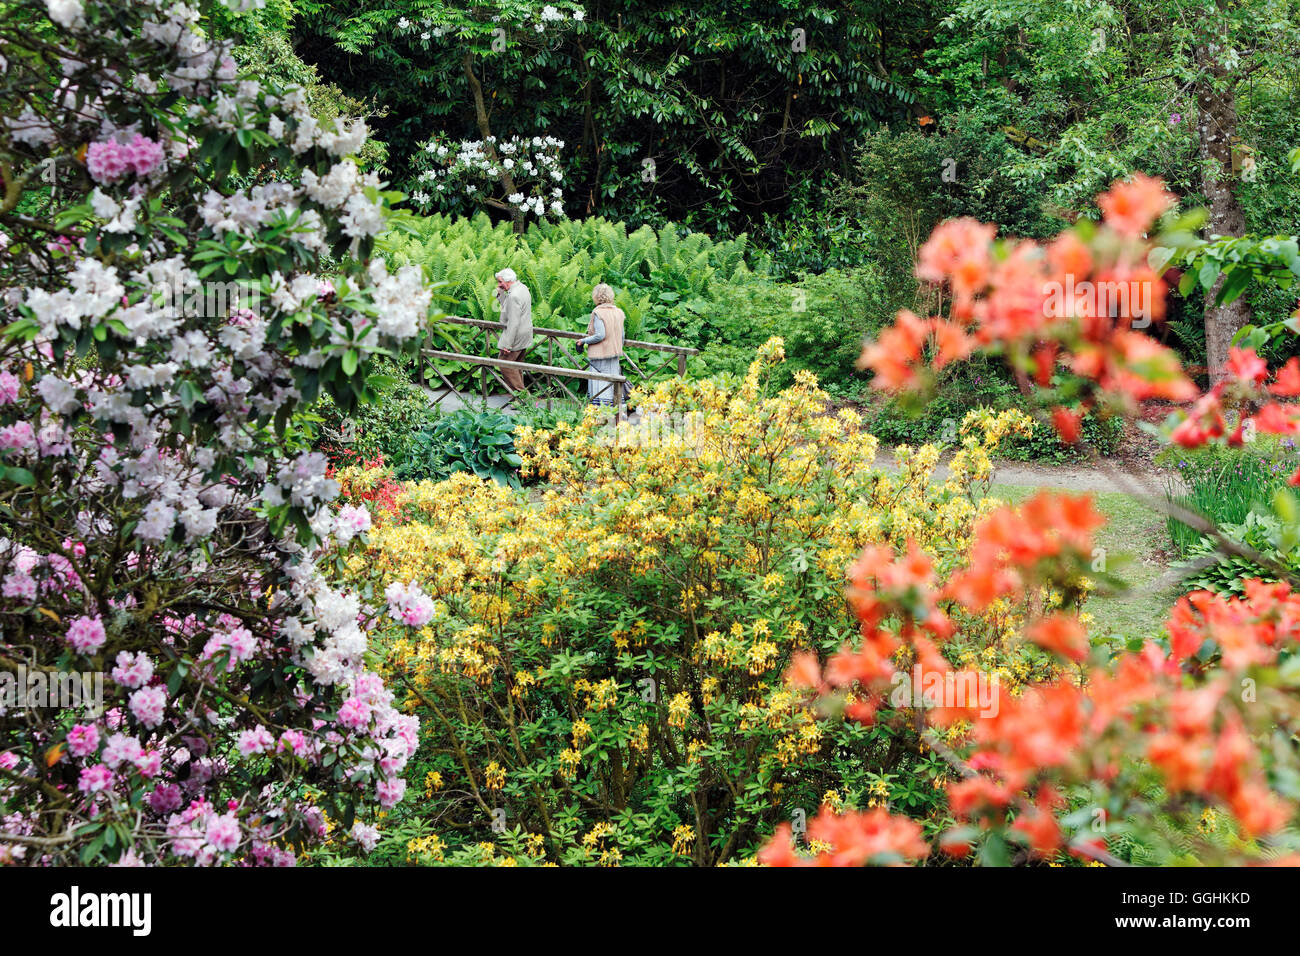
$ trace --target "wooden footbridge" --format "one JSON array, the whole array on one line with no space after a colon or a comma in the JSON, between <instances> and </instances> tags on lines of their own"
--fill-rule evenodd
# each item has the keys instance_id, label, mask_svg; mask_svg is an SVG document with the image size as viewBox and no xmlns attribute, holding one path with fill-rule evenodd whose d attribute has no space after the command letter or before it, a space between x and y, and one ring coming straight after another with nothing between
<instances>
[{"instance_id":1,"label":"wooden footbridge","mask_svg":"<svg viewBox=\"0 0 1300 956\"><path fill-rule=\"evenodd\" d=\"M593 370L573 345L584 333L534 326L534 343L525 357L545 355L545 362L508 361L498 357L493 335L505 329L504 323L450 316L439 321L482 331L482 351L477 353L422 349L419 358L420 382L442 381L441 387L428 386L435 405L453 395L462 402L475 391L486 405L494 394L510 391L501 375L503 369L518 369L523 375L528 398L534 402L544 401L549 409L555 400L588 401L585 386L575 393L571 380L603 382L597 397L621 395L624 389L648 382L670 368L679 376L686 375L688 359L698 354L696 349L629 339L624 342L625 353L621 360L622 375L607 375ZM444 371L445 364L457 364L479 368L477 380L471 388L458 388ZM615 422L622 413L621 403L614 400Z\"/></svg>"}]
</instances>

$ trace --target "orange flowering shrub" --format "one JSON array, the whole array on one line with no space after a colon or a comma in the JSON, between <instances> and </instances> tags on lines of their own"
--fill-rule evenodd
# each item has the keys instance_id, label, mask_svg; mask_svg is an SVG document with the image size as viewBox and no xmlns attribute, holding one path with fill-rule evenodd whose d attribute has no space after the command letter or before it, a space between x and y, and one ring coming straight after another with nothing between
<instances>
[{"instance_id":1,"label":"orange flowering shrub","mask_svg":"<svg viewBox=\"0 0 1300 956\"><path fill-rule=\"evenodd\" d=\"M1292 729L1300 706L1300 597L1289 583L1246 582L1240 599L1196 591L1173 607L1163 638L1113 654L1091 645L1075 612L1093 566L1093 533L1102 521L1087 497L1042 493L1018 508L1000 508L978 521L965 563L940 579L919 548L868 547L851 571L849 597L860 621L861 638L823 661L809 651L793 659L785 680L822 712L869 724L897 678L898 661L918 661L933 679L922 715L929 742L955 772L945 789L952 822L935 842L944 853L989 864L1080 858L1106 864L1188 861L1216 864L1298 861L1296 824L1300 755ZM1300 412L1275 400L1300 395L1300 361L1293 359L1273 378L1253 350L1234 349L1224 379L1201 395L1172 352L1142 330L1164 316L1165 278L1148 264L1147 232L1174 201L1159 181L1138 175L1099 198L1103 224L1084 223L1048 243L995 239L996 227L962 219L942 224L920 252L917 276L945 286L952 300L950 315L921 318L906 312L862 353L877 388L926 390L941 366L980 351L1002 355L1069 441L1078 441L1081 411L1095 406L1133 412L1140 400L1157 397L1192 404L1166 422L1167 440L1186 446L1250 441L1253 431L1292 435L1300 428ZM1020 636L1060 659L1055 676L1022 687L997 689L995 707L953 691L978 681L972 669L952 667L943 648L962 639L964 623L1001 599L1025 600L1050 592L1060 598L1029 613ZM837 815L828 808L808 826L809 853L797 851L787 831L779 831L759 857L771 865L850 865L925 859L931 849L903 819L879 810ZM1227 409L1239 410L1229 427Z\"/></svg>"},{"instance_id":2,"label":"orange flowering shrub","mask_svg":"<svg viewBox=\"0 0 1300 956\"><path fill-rule=\"evenodd\" d=\"M1199 592L1180 600L1170 617L1167 640L1107 660L1094 651L1091 667L1068 668L1090 654L1083 627L1065 610L1048 611L1025 627L1024 638L1061 657L1064 677L1013 691L1000 688L995 707L939 696L924 713L930 743L959 776L946 789L954 824L938 841L945 851L961 857L979 844L984 862L1008 860L1018 849L1025 858L1055 859L1063 850L1105 862L1119 862L1109 845L1139 843L1151 851L1171 819L1182 818L1191 830L1208 814L1229 813L1239 837L1230 848L1202 847L1203 862L1222 863L1267 857L1293 847L1296 804L1289 782L1300 769L1293 742L1284 729L1296 709L1298 676L1290 661L1300 634L1300 597L1286 585L1250 581L1243 600ZM1001 594L1044 586L1068 587L1078 576L1099 519L1086 498L1044 494L1019 509L1002 509L980 521L968 566L937 582L927 559L915 551L890 559L883 549L869 549L853 570L849 596L861 623L862 638L820 664L810 652L796 657L786 674L788 684L827 704L841 704L846 718L868 724L896 681L895 663L904 644L943 687L977 681L976 671L952 668L940 650L962 614L976 613ZM811 863L839 865L921 858L915 832L882 816L835 818L825 810L808 834L815 853L811 860L794 853L788 833L779 832L760 858L770 864ZM961 722L969 729L959 737L937 731Z\"/></svg>"}]
</instances>

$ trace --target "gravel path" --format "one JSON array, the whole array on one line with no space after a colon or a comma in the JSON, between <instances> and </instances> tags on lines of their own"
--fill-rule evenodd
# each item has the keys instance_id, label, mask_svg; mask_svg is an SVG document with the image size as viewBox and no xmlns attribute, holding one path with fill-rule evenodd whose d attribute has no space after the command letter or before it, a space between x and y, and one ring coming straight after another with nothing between
<instances>
[{"instance_id":1,"label":"gravel path","mask_svg":"<svg viewBox=\"0 0 1300 956\"><path fill-rule=\"evenodd\" d=\"M1155 497L1163 499L1169 473L1149 466L1135 470L1121 462L1108 462L1100 467L1084 464L1054 465L1013 461L995 461L994 483L1038 487L1057 488L1078 491L1121 492L1142 497ZM876 466L888 471L896 470L891 449L882 447L876 461ZM948 476L947 464L942 461L936 470L936 478L942 479Z\"/></svg>"}]
</instances>

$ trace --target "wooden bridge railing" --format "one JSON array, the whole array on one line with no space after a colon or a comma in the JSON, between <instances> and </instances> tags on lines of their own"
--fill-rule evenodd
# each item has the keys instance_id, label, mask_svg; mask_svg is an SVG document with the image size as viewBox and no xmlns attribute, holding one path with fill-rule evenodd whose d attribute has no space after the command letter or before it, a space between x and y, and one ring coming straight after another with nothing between
<instances>
[{"instance_id":1,"label":"wooden bridge railing","mask_svg":"<svg viewBox=\"0 0 1300 956\"><path fill-rule=\"evenodd\" d=\"M485 403L491 389L490 383L493 378L505 390L510 391L498 370L509 368L552 382L568 397L583 402L588 400L586 395L575 395L564 379L604 382L608 385L597 393L602 396L608 391L617 396L626 387L649 380L675 360L675 374L684 377L688 358L698 354L697 349L629 339L624 341L625 353L620 362L621 368L633 374L613 376L593 371L583 357L569 348L569 343L584 337L584 333L534 326L534 336L544 337L545 343L535 342L529 351L535 354L541 347L546 350L546 364L507 360L497 358L492 333L505 329L504 323L450 316L440 321L482 330L484 354L459 353L433 349L422 349L419 361L420 381L427 381L424 370L425 358L480 367L480 390ZM430 367L444 385L434 395L435 402L448 393L462 394L435 363ZM655 365L645 357L639 363L628 352L633 349L649 351L666 358ZM567 359L573 364L560 364L557 360L557 349L561 359ZM545 395L549 409L553 395L549 393ZM614 401L616 409L622 403Z\"/></svg>"}]
</instances>

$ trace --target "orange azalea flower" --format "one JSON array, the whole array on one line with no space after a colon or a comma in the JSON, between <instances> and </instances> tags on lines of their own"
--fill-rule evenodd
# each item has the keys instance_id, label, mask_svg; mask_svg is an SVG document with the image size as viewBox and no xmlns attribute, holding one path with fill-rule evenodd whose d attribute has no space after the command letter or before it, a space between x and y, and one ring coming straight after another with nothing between
<instances>
[{"instance_id":1,"label":"orange azalea flower","mask_svg":"<svg viewBox=\"0 0 1300 956\"><path fill-rule=\"evenodd\" d=\"M967 819L979 811L1004 808L1011 803L1013 796L1011 789L1004 784L982 775L978 774L962 780L949 783L947 789L949 808L957 819Z\"/></svg>"},{"instance_id":2,"label":"orange azalea flower","mask_svg":"<svg viewBox=\"0 0 1300 956\"><path fill-rule=\"evenodd\" d=\"M1069 279L1076 283L1085 281L1093 270L1093 257L1088 245L1082 241L1077 234L1071 231L1063 233L1050 243L1047 247L1048 260L1053 270L1060 279Z\"/></svg>"},{"instance_id":3,"label":"orange azalea flower","mask_svg":"<svg viewBox=\"0 0 1300 956\"><path fill-rule=\"evenodd\" d=\"M1272 402L1267 404L1256 414L1252 418L1256 429L1263 433L1287 435L1300 431L1300 427L1293 415L1294 410Z\"/></svg>"},{"instance_id":4,"label":"orange azalea flower","mask_svg":"<svg viewBox=\"0 0 1300 956\"><path fill-rule=\"evenodd\" d=\"M916 382L916 367L919 363L928 333L928 325L906 309L899 312L895 324L881 333L878 339L865 345L857 363L859 368L872 370L875 374L872 383L874 387L895 392L911 386Z\"/></svg>"},{"instance_id":5,"label":"orange azalea flower","mask_svg":"<svg viewBox=\"0 0 1300 956\"><path fill-rule=\"evenodd\" d=\"M977 339L984 344L1017 342L1029 338L1037 338L1042 330L1055 320L1049 307L1041 249L1035 242L1025 241L1017 244L994 265L990 291L987 297L970 306L970 314L980 321ZM954 301L954 314L959 304Z\"/></svg>"},{"instance_id":6,"label":"orange azalea flower","mask_svg":"<svg viewBox=\"0 0 1300 956\"><path fill-rule=\"evenodd\" d=\"M1164 732L1151 735L1146 748L1147 757L1161 773L1168 788L1172 791L1196 792L1203 788L1206 776L1202 755L1208 752L1210 738L1206 736L1197 738L1173 733Z\"/></svg>"},{"instance_id":7,"label":"orange azalea flower","mask_svg":"<svg viewBox=\"0 0 1300 956\"><path fill-rule=\"evenodd\" d=\"M1053 408L1052 417L1054 427L1063 442L1068 445L1074 445L1079 442L1082 430L1082 414L1078 411L1067 409L1061 406Z\"/></svg>"},{"instance_id":8,"label":"orange azalea flower","mask_svg":"<svg viewBox=\"0 0 1300 956\"><path fill-rule=\"evenodd\" d=\"M1274 381L1268 388L1269 392L1280 397L1292 397L1300 395L1300 358L1291 357L1278 372Z\"/></svg>"},{"instance_id":9,"label":"orange azalea flower","mask_svg":"<svg viewBox=\"0 0 1300 956\"><path fill-rule=\"evenodd\" d=\"M1050 385L1052 375L1055 370L1059 347L1055 342L1050 343L1043 343L1036 347L1032 356L1034 364L1034 380L1039 386L1045 388Z\"/></svg>"},{"instance_id":10,"label":"orange azalea flower","mask_svg":"<svg viewBox=\"0 0 1300 956\"><path fill-rule=\"evenodd\" d=\"M1253 386L1258 387L1267 378L1268 372L1267 365L1257 354L1253 349L1230 348L1226 371L1232 376Z\"/></svg>"},{"instance_id":11,"label":"orange azalea flower","mask_svg":"<svg viewBox=\"0 0 1300 956\"><path fill-rule=\"evenodd\" d=\"M791 662L784 674L785 683L789 686L805 689L815 689L821 685L821 671L816 654L808 651L798 651L792 655Z\"/></svg>"},{"instance_id":12,"label":"orange azalea flower","mask_svg":"<svg viewBox=\"0 0 1300 956\"><path fill-rule=\"evenodd\" d=\"M991 244L996 234L996 226L979 223L974 218L965 217L946 221L935 228L930 237L920 249L915 273L918 278L935 283L949 283L954 295L954 315L959 318L967 318L975 295L987 287L991 273Z\"/></svg>"},{"instance_id":13,"label":"orange azalea flower","mask_svg":"<svg viewBox=\"0 0 1300 956\"><path fill-rule=\"evenodd\" d=\"M771 839L758 854L759 862L769 866L860 866L873 862L897 865L926 857L931 850L923 839L920 825L907 817L896 816L881 808L838 815L824 805L816 818L808 823L808 841L826 845L830 848L809 858L802 856L795 850L790 824L782 824Z\"/></svg>"},{"instance_id":14,"label":"orange azalea flower","mask_svg":"<svg viewBox=\"0 0 1300 956\"><path fill-rule=\"evenodd\" d=\"M1116 182L1109 191L1099 196L1097 202L1103 213L1103 221L1122 235L1133 238L1138 238L1145 234L1155 220L1174 204L1176 198L1166 190L1162 180L1137 173L1127 182Z\"/></svg>"},{"instance_id":15,"label":"orange azalea flower","mask_svg":"<svg viewBox=\"0 0 1300 956\"><path fill-rule=\"evenodd\" d=\"M976 344L975 340L966 334L959 325L935 318L932 324L937 350L932 366L937 370L950 362L965 359L972 353Z\"/></svg>"},{"instance_id":16,"label":"orange azalea flower","mask_svg":"<svg viewBox=\"0 0 1300 956\"><path fill-rule=\"evenodd\" d=\"M1064 657L1078 661L1086 658L1089 648L1087 633L1077 619L1070 615L1058 613L1037 622L1028 629L1028 637L1037 644Z\"/></svg>"},{"instance_id":17,"label":"orange azalea flower","mask_svg":"<svg viewBox=\"0 0 1300 956\"><path fill-rule=\"evenodd\" d=\"M1012 829L1021 833L1027 838L1031 852L1040 859L1050 856L1060 849L1063 842L1061 831L1049 803L1045 806L1038 806L1027 809L1020 814L1012 825Z\"/></svg>"},{"instance_id":18,"label":"orange azalea flower","mask_svg":"<svg viewBox=\"0 0 1300 956\"><path fill-rule=\"evenodd\" d=\"M868 685L880 680L888 679L896 671L890 659L899 642L891 639L886 642L875 640L864 640L860 650L855 651L847 645L828 660L825 672L826 681L833 687L849 687L855 684Z\"/></svg>"}]
</instances>

